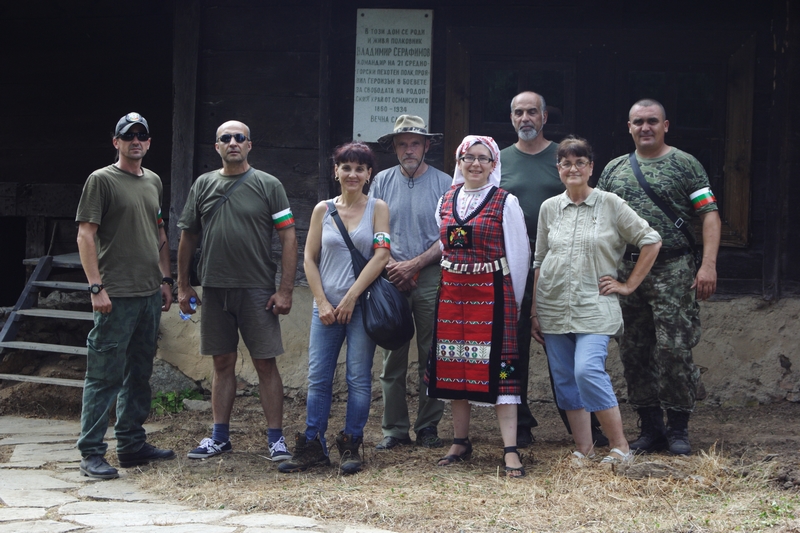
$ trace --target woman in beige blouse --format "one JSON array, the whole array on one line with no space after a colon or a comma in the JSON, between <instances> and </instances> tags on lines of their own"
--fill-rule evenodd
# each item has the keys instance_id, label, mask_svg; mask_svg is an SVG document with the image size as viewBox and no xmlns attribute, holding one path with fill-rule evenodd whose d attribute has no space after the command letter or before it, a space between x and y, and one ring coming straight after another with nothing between
<instances>
[{"instance_id":1,"label":"woman in beige blouse","mask_svg":"<svg viewBox=\"0 0 800 533\"><path fill-rule=\"evenodd\" d=\"M622 334L623 322L617 294L628 295L635 290L650 270L661 246L661 237L619 197L612 193L592 189L588 184L593 168L592 148L584 139L568 137L558 145L557 158L559 175L566 188L565 192L544 202L540 210L535 255L534 300L531 312L533 337L547 348L547 354L554 381L557 403L567 414L577 449L573 454L579 459L594 457L589 414L594 412L609 439L611 450L602 463L627 462L632 456L623 432L619 407L605 365L609 337ZM617 282L617 268L628 243L640 247L641 253L635 268L625 283Z\"/></svg>"}]
</instances>

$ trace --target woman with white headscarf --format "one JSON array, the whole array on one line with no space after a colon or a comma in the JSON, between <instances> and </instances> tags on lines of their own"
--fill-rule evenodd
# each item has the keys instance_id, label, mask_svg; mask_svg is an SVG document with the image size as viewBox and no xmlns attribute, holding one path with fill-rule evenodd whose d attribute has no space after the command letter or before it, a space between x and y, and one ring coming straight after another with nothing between
<instances>
[{"instance_id":1,"label":"woman with white headscarf","mask_svg":"<svg viewBox=\"0 0 800 533\"><path fill-rule=\"evenodd\" d=\"M520 397L520 380L528 378L517 373L518 356L516 326L530 261L530 251L524 216L516 197L499 187L501 169L499 148L491 137L467 136L456 151L457 164L452 187L441 199L436 213L440 226L442 256L442 278L437 303L433 345L426 375L429 396L451 402L454 428L453 443L446 456L439 460L438 466L446 466L469 459L472 453L469 431L471 405L495 406L504 444L503 458L508 477L517 478L525 475L516 446L516 415Z\"/></svg>"}]
</instances>

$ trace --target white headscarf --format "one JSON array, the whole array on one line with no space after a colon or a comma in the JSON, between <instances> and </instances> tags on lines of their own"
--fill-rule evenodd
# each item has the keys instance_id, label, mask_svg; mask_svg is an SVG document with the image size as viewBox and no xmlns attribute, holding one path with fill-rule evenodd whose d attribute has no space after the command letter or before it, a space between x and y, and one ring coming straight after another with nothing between
<instances>
[{"instance_id":1,"label":"white headscarf","mask_svg":"<svg viewBox=\"0 0 800 533\"><path fill-rule=\"evenodd\" d=\"M459 158L474 145L479 143L485 145L490 151L494 160L494 166L488 178L488 182L493 185L499 187L501 176L501 165L499 148L493 138L486 136L467 135L463 140L456 151L455 157L456 159L456 165L452 185L460 185L466 181L460 169L460 163Z\"/></svg>"}]
</instances>

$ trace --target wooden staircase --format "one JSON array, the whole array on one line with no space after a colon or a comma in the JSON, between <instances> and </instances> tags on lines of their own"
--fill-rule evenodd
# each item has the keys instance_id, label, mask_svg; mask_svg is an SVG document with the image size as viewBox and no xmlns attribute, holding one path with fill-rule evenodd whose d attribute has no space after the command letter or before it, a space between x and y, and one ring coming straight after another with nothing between
<instances>
[{"instance_id":1,"label":"wooden staircase","mask_svg":"<svg viewBox=\"0 0 800 533\"><path fill-rule=\"evenodd\" d=\"M39 289L44 288L65 291L87 291L88 282L48 281L53 268L82 268L78 253L55 256L45 256L35 260L26 260L25 264L36 264L33 272L0 333L0 355L6 349L52 352L66 354L87 355L87 346L75 346L21 341L16 339L21 320L25 317L51 318L66 320L84 320L93 321L93 312L87 312L36 308ZM11 380L53 384L77 387L83 387L83 380L30 376L14 374L0 374L0 380Z\"/></svg>"}]
</instances>

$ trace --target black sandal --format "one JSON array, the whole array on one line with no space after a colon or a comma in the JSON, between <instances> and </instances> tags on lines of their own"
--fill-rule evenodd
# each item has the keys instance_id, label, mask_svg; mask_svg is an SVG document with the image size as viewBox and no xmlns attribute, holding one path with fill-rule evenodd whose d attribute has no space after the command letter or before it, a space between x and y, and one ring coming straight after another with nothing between
<instances>
[{"instance_id":1,"label":"black sandal","mask_svg":"<svg viewBox=\"0 0 800 533\"><path fill-rule=\"evenodd\" d=\"M473 447L468 437L464 438L454 438L452 444L465 446L466 450L460 454L453 454L443 457L437 461L437 466L447 466L470 459L473 451ZM441 461L447 461L444 463Z\"/></svg>"},{"instance_id":2,"label":"black sandal","mask_svg":"<svg viewBox=\"0 0 800 533\"><path fill-rule=\"evenodd\" d=\"M512 446L510 447L504 447L503 460L505 470L508 478L520 478L526 476L526 472L524 466L520 467L510 467L505 464L505 456L510 453L514 453L517 454L521 462L521 455L518 451L516 446Z\"/></svg>"}]
</instances>

